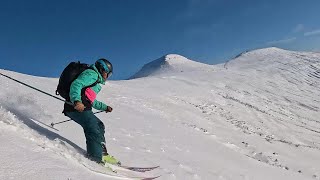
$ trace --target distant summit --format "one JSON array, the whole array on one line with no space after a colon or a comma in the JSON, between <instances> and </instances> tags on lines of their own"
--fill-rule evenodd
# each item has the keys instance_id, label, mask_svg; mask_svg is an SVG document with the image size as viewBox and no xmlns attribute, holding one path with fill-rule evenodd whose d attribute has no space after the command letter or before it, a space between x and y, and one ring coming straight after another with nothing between
<instances>
[{"instance_id":1,"label":"distant summit","mask_svg":"<svg viewBox=\"0 0 320 180\"><path fill-rule=\"evenodd\" d=\"M320 71L320 53L312 52L305 52L291 51L273 47L269 48L259 49L242 53L231 60L224 65L225 69L229 71L237 71L243 73L249 73L258 77L263 77L270 78L273 80L278 80L282 78L291 83L300 84L304 83L315 87L319 87Z\"/></svg>"},{"instance_id":2,"label":"distant summit","mask_svg":"<svg viewBox=\"0 0 320 180\"><path fill-rule=\"evenodd\" d=\"M269 47L267 48L258 49L248 50L244 51L237 55L233 58L230 60L229 61L235 60L235 59L249 55L255 54L258 53L265 53L265 54L277 52L284 51L288 51L280 48L274 47Z\"/></svg>"},{"instance_id":3,"label":"distant summit","mask_svg":"<svg viewBox=\"0 0 320 180\"><path fill-rule=\"evenodd\" d=\"M265 68L280 63L278 62L287 63L293 63L299 59L303 59L303 57L308 57L314 53L310 52L303 52L291 51L282 49L275 47L271 47L267 48L259 49L248 51L244 51L246 52L241 53L234 58L227 62L225 65L226 68L238 68L242 69L253 68L253 67L258 68Z\"/></svg>"},{"instance_id":4,"label":"distant summit","mask_svg":"<svg viewBox=\"0 0 320 180\"><path fill-rule=\"evenodd\" d=\"M143 77L160 75L161 74L176 73L178 72L193 71L199 68L208 67L209 65L193 61L183 56L176 54L169 54L162 57L144 65L141 69L140 71L139 71L131 77L129 79L141 78Z\"/></svg>"}]
</instances>

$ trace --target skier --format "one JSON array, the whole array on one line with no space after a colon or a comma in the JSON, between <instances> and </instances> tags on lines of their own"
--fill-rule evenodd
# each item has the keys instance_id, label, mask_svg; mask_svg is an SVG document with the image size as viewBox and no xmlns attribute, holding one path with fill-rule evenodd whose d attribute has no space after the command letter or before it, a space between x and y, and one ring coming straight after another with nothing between
<instances>
[{"instance_id":1,"label":"skier","mask_svg":"<svg viewBox=\"0 0 320 180\"><path fill-rule=\"evenodd\" d=\"M104 135L105 133L105 127L102 121L92 113L92 108L99 110L103 110L107 112L112 112L113 108L100 101L96 100L96 95L100 92L101 88L100 84L104 85L106 80L112 75L113 69L112 64L107 60L102 58L98 60L89 68L85 70L71 83L69 95L70 99L70 102L74 104L74 106L65 103L63 113L69 117L77 123L82 126L86 138L87 154L88 158L99 163L108 163L113 164L120 165L120 163L117 159L112 156L108 154Z\"/></svg>"}]
</instances>

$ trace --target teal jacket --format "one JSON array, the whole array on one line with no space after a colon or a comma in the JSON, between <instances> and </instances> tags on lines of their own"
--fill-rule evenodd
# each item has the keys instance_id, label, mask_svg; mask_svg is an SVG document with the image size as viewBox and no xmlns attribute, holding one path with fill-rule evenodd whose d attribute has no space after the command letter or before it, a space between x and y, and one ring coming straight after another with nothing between
<instances>
[{"instance_id":1,"label":"teal jacket","mask_svg":"<svg viewBox=\"0 0 320 180\"><path fill-rule=\"evenodd\" d=\"M100 84L106 85L105 84L105 82L103 78L94 65L89 66L93 69L88 69L84 71L79 75L77 79L73 81L70 87L70 93L69 91L70 100L73 104L76 100L82 102L82 98L80 97L84 94L82 94L82 89L89 86L93 84L98 80L98 82L95 86L91 87L90 88L92 93L95 93L95 96L100 92L101 88ZM92 106L94 109L101 110L106 110L108 106L104 103L99 101L94 98L94 101L92 102Z\"/></svg>"}]
</instances>

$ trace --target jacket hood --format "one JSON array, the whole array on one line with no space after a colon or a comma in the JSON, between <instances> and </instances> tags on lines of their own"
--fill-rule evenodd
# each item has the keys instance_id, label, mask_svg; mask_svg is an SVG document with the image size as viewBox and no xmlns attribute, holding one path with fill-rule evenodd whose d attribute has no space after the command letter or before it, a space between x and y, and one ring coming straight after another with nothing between
<instances>
[{"instance_id":1,"label":"jacket hood","mask_svg":"<svg viewBox=\"0 0 320 180\"><path fill-rule=\"evenodd\" d=\"M93 63L90 67L94 69L94 70L98 75L98 77L99 81L97 81L101 84L105 85L105 82L102 76L99 72L97 68L96 68L94 64Z\"/></svg>"}]
</instances>

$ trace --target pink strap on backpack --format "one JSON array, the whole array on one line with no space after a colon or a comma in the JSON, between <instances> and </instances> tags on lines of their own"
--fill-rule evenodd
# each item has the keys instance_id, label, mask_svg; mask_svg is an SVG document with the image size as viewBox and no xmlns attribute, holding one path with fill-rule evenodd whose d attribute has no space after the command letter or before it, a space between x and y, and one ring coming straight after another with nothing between
<instances>
[{"instance_id":1,"label":"pink strap on backpack","mask_svg":"<svg viewBox=\"0 0 320 180\"><path fill-rule=\"evenodd\" d=\"M91 104L93 103L96 98L96 94L91 88L87 88L85 91L85 96L87 97Z\"/></svg>"}]
</instances>

